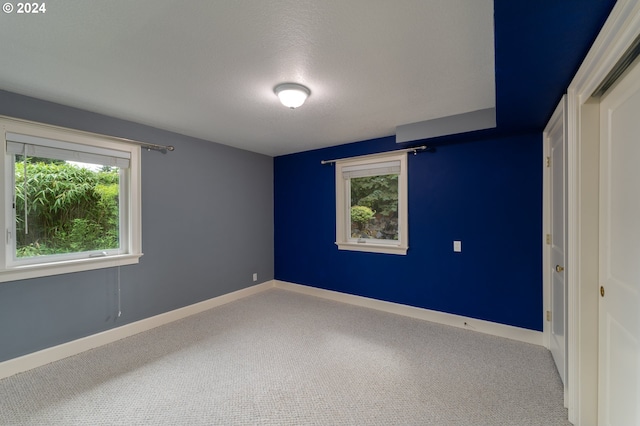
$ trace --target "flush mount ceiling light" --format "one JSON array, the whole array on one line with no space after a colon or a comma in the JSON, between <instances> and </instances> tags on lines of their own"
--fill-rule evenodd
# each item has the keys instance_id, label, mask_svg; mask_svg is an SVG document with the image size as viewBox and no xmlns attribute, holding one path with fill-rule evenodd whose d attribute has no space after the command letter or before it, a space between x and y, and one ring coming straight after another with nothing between
<instances>
[{"instance_id":1,"label":"flush mount ceiling light","mask_svg":"<svg viewBox=\"0 0 640 426\"><path fill-rule=\"evenodd\" d=\"M278 85L274 88L274 92L279 98L283 105L289 108L294 109L302 105L310 94L310 90L306 87L302 85L293 83L284 83Z\"/></svg>"}]
</instances>

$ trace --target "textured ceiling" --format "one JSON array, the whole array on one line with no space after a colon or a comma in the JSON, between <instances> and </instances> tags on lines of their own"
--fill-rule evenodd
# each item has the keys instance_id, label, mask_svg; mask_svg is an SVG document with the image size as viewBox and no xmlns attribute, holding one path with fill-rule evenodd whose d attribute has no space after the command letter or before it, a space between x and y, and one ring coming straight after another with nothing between
<instances>
[{"instance_id":1,"label":"textured ceiling","mask_svg":"<svg viewBox=\"0 0 640 426\"><path fill-rule=\"evenodd\" d=\"M33 15L3 14L0 27L0 89L47 100L273 156L395 134L395 126L495 107L494 57L494 5L492 0L396 0L302 1L226 0L178 2L174 0L60 0L47 3L46 14ZM312 93L306 104L293 111L281 106L272 88L281 82L299 82L309 87Z\"/></svg>"},{"instance_id":2,"label":"textured ceiling","mask_svg":"<svg viewBox=\"0 0 640 426\"><path fill-rule=\"evenodd\" d=\"M47 3L47 13L36 15L0 14L0 89L88 110L266 154L278 155L395 134L395 126L496 107L497 128L462 136L469 138L542 131L614 4L616 0L313 0L221 0L178 2L174 0L59 0ZM280 105L272 91L276 84L289 81L307 84L313 92L305 106L291 112ZM428 143L459 139L443 136Z\"/></svg>"}]
</instances>

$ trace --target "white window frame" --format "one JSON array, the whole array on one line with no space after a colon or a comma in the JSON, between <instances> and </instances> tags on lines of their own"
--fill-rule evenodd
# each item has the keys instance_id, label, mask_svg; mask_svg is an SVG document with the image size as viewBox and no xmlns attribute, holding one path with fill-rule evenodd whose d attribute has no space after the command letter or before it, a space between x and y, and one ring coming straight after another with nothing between
<instances>
[{"instance_id":1,"label":"white window frame","mask_svg":"<svg viewBox=\"0 0 640 426\"><path fill-rule=\"evenodd\" d=\"M345 250L402 255L406 255L408 248L408 190L407 167L407 152L393 152L356 157L335 161L336 199L336 244L339 250ZM350 209L350 179L344 177L343 169L356 167L360 169L369 168L373 169L382 167L386 163L400 161L400 171L398 175L398 240L364 239L353 239L349 233L351 220Z\"/></svg>"},{"instance_id":2,"label":"white window frame","mask_svg":"<svg viewBox=\"0 0 640 426\"><path fill-rule=\"evenodd\" d=\"M0 226L2 226L3 244L0 244L0 282L4 282L111 267L136 264L142 255L141 246L141 190L140 146L118 138L6 117L0 115L0 136L3 152L3 171L0 175ZM121 207L120 250L111 250L100 252L73 253L68 255L55 255L38 257L23 261L15 259L15 242L12 233L15 225L13 207L14 155L7 152L7 133L12 133L56 141L62 146L69 144L86 148L88 153L110 150L125 152L129 158L129 167L125 173L121 173L125 180L124 193L120 193Z\"/></svg>"}]
</instances>

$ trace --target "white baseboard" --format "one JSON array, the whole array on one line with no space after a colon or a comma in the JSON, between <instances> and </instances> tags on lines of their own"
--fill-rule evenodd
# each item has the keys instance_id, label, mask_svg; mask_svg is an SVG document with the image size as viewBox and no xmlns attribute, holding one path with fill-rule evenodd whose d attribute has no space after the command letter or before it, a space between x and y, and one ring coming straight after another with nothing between
<instances>
[{"instance_id":1,"label":"white baseboard","mask_svg":"<svg viewBox=\"0 0 640 426\"><path fill-rule=\"evenodd\" d=\"M80 353L184 318L227 303L273 288L277 288L386 312L457 327L543 346L543 333L526 329L420 308L358 296L302 285L275 280L271 280L260 284L138 321L19 357L5 361L0 363L0 379L63 359Z\"/></svg>"},{"instance_id":2,"label":"white baseboard","mask_svg":"<svg viewBox=\"0 0 640 426\"><path fill-rule=\"evenodd\" d=\"M419 319L452 326L501 337L543 346L543 336L542 332L466 317L420 308L353 295L323 289L281 281L274 280L274 287L336 301Z\"/></svg>"},{"instance_id":3,"label":"white baseboard","mask_svg":"<svg viewBox=\"0 0 640 426\"><path fill-rule=\"evenodd\" d=\"M97 347L167 324L204 311L263 291L274 287L274 280L266 282L174 310L112 329L65 343L12 359L0 363L0 379L66 358Z\"/></svg>"}]
</instances>

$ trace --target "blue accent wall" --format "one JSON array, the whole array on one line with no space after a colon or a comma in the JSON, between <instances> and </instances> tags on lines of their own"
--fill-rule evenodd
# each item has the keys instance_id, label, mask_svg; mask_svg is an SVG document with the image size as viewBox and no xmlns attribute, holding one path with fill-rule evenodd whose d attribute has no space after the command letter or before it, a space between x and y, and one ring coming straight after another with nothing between
<instances>
[{"instance_id":1,"label":"blue accent wall","mask_svg":"<svg viewBox=\"0 0 640 426\"><path fill-rule=\"evenodd\" d=\"M534 330L542 331L542 131L614 5L616 0L554 0L534 1L494 0L497 128L418 142L436 146L435 152L409 156L409 250L407 256L338 251L335 245L335 179L333 166L320 166L320 160L353 156L404 148L412 144L395 144L394 136L279 157L274 159L275 245L275 275L276 279L466 316ZM462 240L462 253L453 253L453 240Z\"/></svg>"},{"instance_id":2,"label":"blue accent wall","mask_svg":"<svg viewBox=\"0 0 640 426\"><path fill-rule=\"evenodd\" d=\"M398 149L394 136L274 158L275 244L275 279L470 317L535 330L542 331L542 137L541 132L493 139L471 140L467 137L452 138L432 151L409 156L409 250L406 256L345 251L339 251L335 244L335 168L331 165L321 165L319 161ZM453 240L462 240L462 253L453 252Z\"/></svg>"}]
</instances>

